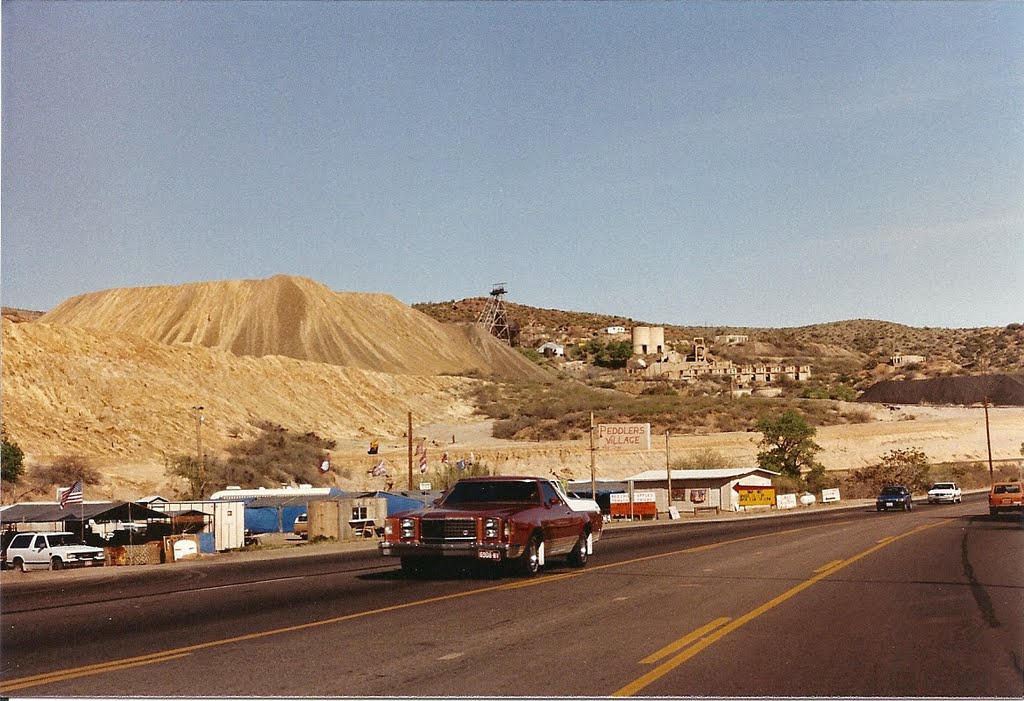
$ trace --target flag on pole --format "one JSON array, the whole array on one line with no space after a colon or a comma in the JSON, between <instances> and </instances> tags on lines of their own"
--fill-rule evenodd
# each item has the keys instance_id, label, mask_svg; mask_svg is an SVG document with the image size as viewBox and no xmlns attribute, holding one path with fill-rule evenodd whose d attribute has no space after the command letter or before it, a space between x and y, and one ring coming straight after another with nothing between
<instances>
[{"instance_id":1,"label":"flag on pole","mask_svg":"<svg viewBox=\"0 0 1024 701\"><path fill-rule=\"evenodd\" d=\"M386 460L382 459L372 468L371 473L372 476L384 476L387 474L385 461Z\"/></svg>"},{"instance_id":2,"label":"flag on pole","mask_svg":"<svg viewBox=\"0 0 1024 701\"><path fill-rule=\"evenodd\" d=\"M464 471L466 467L466 463L464 459L461 459L457 461L456 465L459 471Z\"/></svg>"},{"instance_id":3,"label":"flag on pole","mask_svg":"<svg viewBox=\"0 0 1024 701\"><path fill-rule=\"evenodd\" d=\"M63 510L67 505L76 503L83 504L83 484L81 479L78 479L69 489L62 489L59 499L60 507Z\"/></svg>"},{"instance_id":4,"label":"flag on pole","mask_svg":"<svg viewBox=\"0 0 1024 701\"><path fill-rule=\"evenodd\" d=\"M379 443L376 439L370 442L369 450L367 451L369 455L374 455L378 454L379 447Z\"/></svg>"},{"instance_id":5,"label":"flag on pole","mask_svg":"<svg viewBox=\"0 0 1024 701\"><path fill-rule=\"evenodd\" d=\"M473 452L471 450L470 455L468 461L468 465L471 466L473 465L475 461L475 457Z\"/></svg>"},{"instance_id":6,"label":"flag on pole","mask_svg":"<svg viewBox=\"0 0 1024 701\"><path fill-rule=\"evenodd\" d=\"M444 464L448 464L449 460L449 456L447 451L444 451L442 456L441 461Z\"/></svg>"},{"instance_id":7,"label":"flag on pole","mask_svg":"<svg viewBox=\"0 0 1024 701\"><path fill-rule=\"evenodd\" d=\"M425 473L427 469L427 450L424 438L420 440L415 449L415 452L419 457L418 463L421 473Z\"/></svg>"}]
</instances>

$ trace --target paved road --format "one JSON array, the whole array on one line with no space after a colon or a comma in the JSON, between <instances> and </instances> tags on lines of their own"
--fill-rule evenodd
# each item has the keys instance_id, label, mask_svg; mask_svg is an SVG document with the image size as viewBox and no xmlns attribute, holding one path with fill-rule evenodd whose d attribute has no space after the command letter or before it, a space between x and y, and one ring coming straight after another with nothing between
<instances>
[{"instance_id":1,"label":"paved road","mask_svg":"<svg viewBox=\"0 0 1024 701\"><path fill-rule=\"evenodd\" d=\"M1024 692L1024 570L1020 564L1024 535L1019 519L989 519L984 501L973 497L961 506L920 506L911 513L875 513L867 509L716 524L675 523L609 532L585 571L554 564L534 580L492 578L485 572L447 571L425 579L404 578L394 565L361 552L242 562L212 567L165 567L151 573L101 571L25 580L2 590L0 693L18 696L247 696L569 696L1023 696Z\"/></svg>"}]
</instances>

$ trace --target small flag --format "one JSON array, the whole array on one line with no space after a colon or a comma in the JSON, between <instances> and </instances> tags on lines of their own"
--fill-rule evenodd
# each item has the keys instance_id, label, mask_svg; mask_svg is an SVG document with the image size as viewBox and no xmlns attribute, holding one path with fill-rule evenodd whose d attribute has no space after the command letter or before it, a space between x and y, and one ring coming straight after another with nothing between
<instances>
[{"instance_id":1,"label":"small flag","mask_svg":"<svg viewBox=\"0 0 1024 701\"><path fill-rule=\"evenodd\" d=\"M444 464L448 464L449 460L449 456L447 451L444 451L442 456L441 461Z\"/></svg>"},{"instance_id":2,"label":"small flag","mask_svg":"<svg viewBox=\"0 0 1024 701\"><path fill-rule=\"evenodd\" d=\"M378 454L379 442L376 440L372 440L370 444L369 450L367 451L369 455L374 455Z\"/></svg>"},{"instance_id":3,"label":"small flag","mask_svg":"<svg viewBox=\"0 0 1024 701\"><path fill-rule=\"evenodd\" d=\"M460 471L464 471L466 467L466 463L464 459L461 459L457 461L456 465L458 470Z\"/></svg>"},{"instance_id":4,"label":"small flag","mask_svg":"<svg viewBox=\"0 0 1024 701\"><path fill-rule=\"evenodd\" d=\"M62 490L59 498L60 508L63 509L69 504L74 503L83 504L83 487L82 480L78 479L69 489Z\"/></svg>"},{"instance_id":5,"label":"small flag","mask_svg":"<svg viewBox=\"0 0 1024 701\"><path fill-rule=\"evenodd\" d=\"M474 464L475 460L474 453L471 451L468 461L468 465L472 466Z\"/></svg>"},{"instance_id":6,"label":"small flag","mask_svg":"<svg viewBox=\"0 0 1024 701\"><path fill-rule=\"evenodd\" d=\"M371 473L372 476L384 476L387 474L386 469L386 464L384 459L382 459L372 468Z\"/></svg>"},{"instance_id":7,"label":"small flag","mask_svg":"<svg viewBox=\"0 0 1024 701\"><path fill-rule=\"evenodd\" d=\"M319 468L322 473L327 473L330 469L330 458L329 454L325 454Z\"/></svg>"}]
</instances>

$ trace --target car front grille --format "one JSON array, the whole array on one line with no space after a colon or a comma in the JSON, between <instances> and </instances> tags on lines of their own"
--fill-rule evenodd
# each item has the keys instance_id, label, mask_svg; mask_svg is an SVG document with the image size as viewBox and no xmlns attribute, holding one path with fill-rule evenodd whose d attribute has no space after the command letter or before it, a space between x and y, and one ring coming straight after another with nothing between
<instances>
[{"instance_id":1,"label":"car front grille","mask_svg":"<svg viewBox=\"0 0 1024 701\"><path fill-rule=\"evenodd\" d=\"M437 518L433 519L424 519L421 523L421 540L426 543L436 543L472 541L476 539L476 520L471 518Z\"/></svg>"}]
</instances>

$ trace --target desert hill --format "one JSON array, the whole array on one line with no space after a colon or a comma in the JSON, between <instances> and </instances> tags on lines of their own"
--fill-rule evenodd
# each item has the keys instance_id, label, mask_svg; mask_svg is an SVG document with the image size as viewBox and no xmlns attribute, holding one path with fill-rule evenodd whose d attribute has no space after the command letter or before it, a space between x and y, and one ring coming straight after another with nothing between
<instances>
[{"instance_id":1,"label":"desert hill","mask_svg":"<svg viewBox=\"0 0 1024 701\"><path fill-rule=\"evenodd\" d=\"M338 440L401 436L405 430L408 411L435 421L464 422L473 412L470 404L459 400L460 393L477 381L461 377L394 375L276 356L238 356L223 350L157 343L135 336L39 323L16 323L3 319L3 415L5 432L36 461L72 454L122 463L160 466L164 459L179 454L194 454L196 442L194 405L204 406L203 446L216 455L232 441L255 436L254 422L270 420L294 430L309 431Z\"/></svg>"},{"instance_id":2,"label":"desert hill","mask_svg":"<svg viewBox=\"0 0 1024 701\"><path fill-rule=\"evenodd\" d=\"M115 334L130 334L163 344L188 344L232 352L238 356L285 356L294 359L388 373L419 375L464 375L520 381L544 379L545 373L516 352L492 338L478 325L444 325L385 294L338 293L308 278L278 275L269 279L194 283L185 285L114 289L84 294L65 301L36 321L53 326L72 326Z\"/></svg>"}]
</instances>

